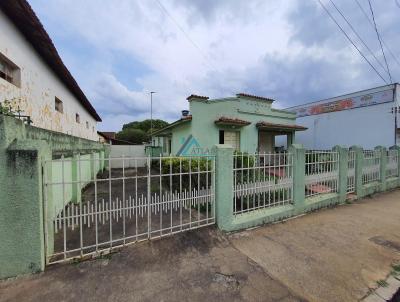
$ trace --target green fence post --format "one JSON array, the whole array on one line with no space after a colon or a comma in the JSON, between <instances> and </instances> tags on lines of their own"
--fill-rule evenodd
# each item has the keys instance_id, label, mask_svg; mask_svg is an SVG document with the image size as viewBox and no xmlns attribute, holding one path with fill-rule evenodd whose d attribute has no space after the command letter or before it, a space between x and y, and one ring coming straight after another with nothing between
<instances>
[{"instance_id":1,"label":"green fence post","mask_svg":"<svg viewBox=\"0 0 400 302\"><path fill-rule=\"evenodd\" d=\"M77 203L81 198L81 185L79 177L79 165L81 164L79 161L80 157L79 153L74 153L72 159L72 186L72 200L70 201Z\"/></svg>"},{"instance_id":2,"label":"green fence post","mask_svg":"<svg viewBox=\"0 0 400 302\"><path fill-rule=\"evenodd\" d=\"M97 175L96 166L97 166L96 163L96 157L95 159L96 153L94 152L93 151L90 155L90 181L93 181L95 178L96 173Z\"/></svg>"},{"instance_id":3,"label":"green fence post","mask_svg":"<svg viewBox=\"0 0 400 302\"><path fill-rule=\"evenodd\" d=\"M338 152L339 156L338 171L339 175L338 186L339 201L342 203L346 201L347 197L347 189L348 167L348 158L349 156L348 149L342 146L335 146L332 151Z\"/></svg>"},{"instance_id":4,"label":"green fence post","mask_svg":"<svg viewBox=\"0 0 400 302\"><path fill-rule=\"evenodd\" d=\"M233 155L233 148L228 145L215 145L214 149L215 159L215 192L216 220L218 227L222 230L230 231L229 230L233 217Z\"/></svg>"},{"instance_id":5,"label":"green fence post","mask_svg":"<svg viewBox=\"0 0 400 302\"><path fill-rule=\"evenodd\" d=\"M45 215L44 223L46 224L45 235L45 241L46 251L48 255L53 254L54 250L54 228L53 219L57 213L55 211L54 204L56 198L60 198L53 193L53 185L50 183L54 182L53 175L53 162L51 161L52 157L42 161L43 171L43 188L44 192L43 193L43 198Z\"/></svg>"},{"instance_id":6,"label":"green fence post","mask_svg":"<svg viewBox=\"0 0 400 302\"><path fill-rule=\"evenodd\" d=\"M295 208L297 213L303 212L305 205L305 150L302 145L298 144L294 144L289 147L289 151L293 157L293 200Z\"/></svg>"},{"instance_id":7,"label":"green fence post","mask_svg":"<svg viewBox=\"0 0 400 302\"><path fill-rule=\"evenodd\" d=\"M103 150L99 152L99 159L100 159L99 161L100 171L103 172L105 168L105 150L104 152Z\"/></svg>"},{"instance_id":8,"label":"green fence post","mask_svg":"<svg viewBox=\"0 0 400 302\"><path fill-rule=\"evenodd\" d=\"M377 146L376 148L375 146L375 150L380 152L380 186L379 190L382 191L386 191L387 185L386 181L386 177L387 157L387 150L385 147L381 146Z\"/></svg>"},{"instance_id":9,"label":"green fence post","mask_svg":"<svg viewBox=\"0 0 400 302\"><path fill-rule=\"evenodd\" d=\"M398 179L397 186L400 186L400 146L395 145L397 146L393 146L389 149L396 150L397 150L397 160L398 166L397 170L398 172L397 177Z\"/></svg>"},{"instance_id":10,"label":"green fence post","mask_svg":"<svg viewBox=\"0 0 400 302\"><path fill-rule=\"evenodd\" d=\"M363 178L362 173L363 175L362 169L363 171L364 160L363 149L359 146L353 146L349 149L354 150L355 154L355 195L356 193L358 199L362 198L364 195L363 183L362 178Z\"/></svg>"}]
</instances>

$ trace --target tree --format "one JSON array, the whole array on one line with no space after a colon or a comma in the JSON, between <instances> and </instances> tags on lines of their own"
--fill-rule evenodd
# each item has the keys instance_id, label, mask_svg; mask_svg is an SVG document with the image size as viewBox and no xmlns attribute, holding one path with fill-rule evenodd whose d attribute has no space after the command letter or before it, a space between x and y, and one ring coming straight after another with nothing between
<instances>
[{"instance_id":1,"label":"tree","mask_svg":"<svg viewBox=\"0 0 400 302\"><path fill-rule=\"evenodd\" d=\"M140 129L130 128L126 128L116 134L116 138L122 140L131 142L137 144L142 144L143 142L147 142L149 139L148 135L144 131Z\"/></svg>"},{"instance_id":2,"label":"tree","mask_svg":"<svg viewBox=\"0 0 400 302\"><path fill-rule=\"evenodd\" d=\"M136 121L128 123L129 124L124 124L122 130L131 129L139 129L147 133L150 133L151 124L151 120L149 119L145 119L147 120L140 121ZM153 122L153 131L156 130L161 129L169 125L169 123L165 121L158 119L154 119Z\"/></svg>"}]
</instances>

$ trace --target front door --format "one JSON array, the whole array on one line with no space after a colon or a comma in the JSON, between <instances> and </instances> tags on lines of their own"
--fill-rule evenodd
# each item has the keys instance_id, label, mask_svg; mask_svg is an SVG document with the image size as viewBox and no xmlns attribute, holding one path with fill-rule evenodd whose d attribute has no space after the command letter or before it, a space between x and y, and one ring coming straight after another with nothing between
<instances>
[{"instance_id":1,"label":"front door","mask_svg":"<svg viewBox=\"0 0 400 302\"><path fill-rule=\"evenodd\" d=\"M259 139L258 148L260 153L270 153L274 151L274 137L273 133L269 132L267 132L259 131Z\"/></svg>"}]
</instances>

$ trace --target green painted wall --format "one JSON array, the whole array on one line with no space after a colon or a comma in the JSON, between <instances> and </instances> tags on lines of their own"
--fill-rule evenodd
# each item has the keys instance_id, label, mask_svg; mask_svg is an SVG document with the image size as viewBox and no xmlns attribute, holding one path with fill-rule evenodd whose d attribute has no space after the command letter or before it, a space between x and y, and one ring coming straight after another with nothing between
<instances>
[{"instance_id":1,"label":"green painted wall","mask_svg":"<svg viewBox=\"0 0 400 302\"><path fill-rule=\"evenodd\" d=\"M44 269L45 261L45 252L43 216L44 211L43 200L43 178L42 167L45 161L59 157L60 153L72 154L73 152L88 153L84 158L89 158L94 151L99 158L103 158L109 151L107 146L91 141L25 125L19 120L12 117L0 115L0 243L0 279L26 273L36 272ZM59 199L52 200L53 195L50 194L48 198L50 206L49 218L62 206ZM55 179L60 179L61 173L57 166L51 165L45 172ZM82 179L89 180L91 171L89 162L82 170L84 170ZM72 171L72 167L67 167L65 172L66 176ZM70 196L72 189L68 189L65 195ZM55 189L54 196L60 194ZM98 164L104 167L104 162Z\"/></svg>"}]
</instances>

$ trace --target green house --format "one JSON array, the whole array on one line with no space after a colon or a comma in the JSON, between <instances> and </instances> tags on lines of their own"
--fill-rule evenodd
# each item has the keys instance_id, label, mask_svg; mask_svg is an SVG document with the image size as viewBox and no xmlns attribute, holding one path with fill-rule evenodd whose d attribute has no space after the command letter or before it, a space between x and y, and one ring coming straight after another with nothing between
<instances>
[{"instance_id":1,"label":"green house","mask_svg":"<svg viewBox=\"0 0 400 302\"><path fill-rule=\"evenodd\" d=\"M182 117L163 129L159 130L153 134L153 146L160 147L163 155L187 156L192 155L206 155L211 153L212 147L216 144L229 144L239 151L251 153L259 152L264 153L272 152L278 149L284 149L295 141L295 131L304 131L308 128L296 125L296 114L285 110L272 109L273 99L240 93L233 97L214 99L202 96L192 95L187 98L189 105L189 110L182 111Z\"/></svg>"}]
</instances>

